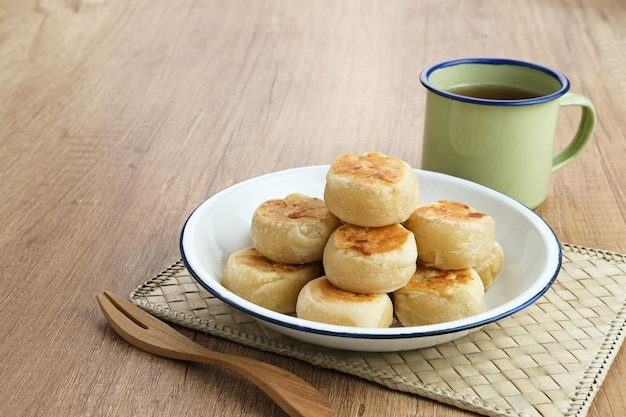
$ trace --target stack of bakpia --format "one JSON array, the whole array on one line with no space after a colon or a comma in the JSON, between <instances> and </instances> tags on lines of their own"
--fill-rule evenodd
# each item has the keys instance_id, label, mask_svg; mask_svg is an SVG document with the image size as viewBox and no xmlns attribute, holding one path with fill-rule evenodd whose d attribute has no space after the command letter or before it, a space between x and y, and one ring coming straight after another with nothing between
<instances>
[{"instance_id":1,"label":"stack of bakpia","mask_svg":"<svg viewBox=\"0 0 626 417\"><path fill-rule=\"evenodd\" d=\"M283 199L269 200L261 204L253 213L250 230L253 246L234 253L229 257L222 279L222 285L247 300L277 312L292 313L303 319L338 325L361 327L389 327L396 319L403 327L431 324L467 317L484 311L484 292L499 273L503 262L503 250L495 240L495 220L460 202L443 201L421 206L418 180L412 168L400 159L377 152L349 154L337 158L330 166L327 174L323 200L300 194L291 194Z\"/></svg>"}]
</instances>

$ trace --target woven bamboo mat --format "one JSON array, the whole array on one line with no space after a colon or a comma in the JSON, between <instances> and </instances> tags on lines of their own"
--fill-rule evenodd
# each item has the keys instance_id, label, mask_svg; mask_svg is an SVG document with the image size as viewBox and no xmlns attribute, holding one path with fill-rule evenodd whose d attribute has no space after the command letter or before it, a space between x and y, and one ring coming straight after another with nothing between
<instances>
[{"instance_id":1,"label":"woven bamboo mat","mask_svg":"<svg viewBox=\"0 0 626 417\"><path fill-rule=\"evenodd\" d=\"M197 284L180 261L140 286L130 295L131 301L164 320L260 349L300 359L316 366L334 369L378 383L392 389L414 394L488 416L585 416L625 337L626 307L626 255L564 244L562 270L554 285L543 297L529 307L458 340L430 348L393 353L355 352L316 347L278 334L258 325L255 320L225 305Z\"/></svg>"}]
</instances>

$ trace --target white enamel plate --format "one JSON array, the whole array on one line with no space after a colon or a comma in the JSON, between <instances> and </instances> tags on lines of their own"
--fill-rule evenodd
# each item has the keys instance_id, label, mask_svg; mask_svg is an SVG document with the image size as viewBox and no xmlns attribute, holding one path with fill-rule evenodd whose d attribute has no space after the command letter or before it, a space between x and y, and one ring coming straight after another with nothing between
<instances>
[{"instance_id":1,"label":"white enamel plate","mask_svg":"<svg viewBox=\"0 0 626 417\"><path fill-rule=\"evenodd\" d=\"M505 258L502 270L485 295L486 311L478 315L440 324L410 327L372 328L359 328L318 323L271 311L247 301L224 288L220 283L221 275L229 255L235 251L251 245L249 227L254 210L265 200L284 197L291 193L300 193L315 197L322 198L328 166L311 166L272 173L247 180L220 191L201 204L189 217L181 233L180 246L183 259L189 271L204 288L228 305L250 315L271 329L305 342L333 348L364 351L399 351L433 346L462 337L484 325L506 317L529 306L547 291L559 274L562 257L560 243L551 229L536 213L509 197L483 186L451 176L427 171L415 170L419 183L422 204L444 199L464 202L493 217L496 222L496 239L503 247Z\"/></svg>"}]
</instances>

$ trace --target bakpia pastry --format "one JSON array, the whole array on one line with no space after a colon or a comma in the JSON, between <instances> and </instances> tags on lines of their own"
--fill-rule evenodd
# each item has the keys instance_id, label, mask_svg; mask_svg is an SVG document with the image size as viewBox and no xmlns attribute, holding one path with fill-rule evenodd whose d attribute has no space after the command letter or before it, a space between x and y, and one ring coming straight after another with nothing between
<instances>
[{"instance_id":1,"label":"bakpia pastry","mask_svg":"<svg viewBox=\"0 0 626 417\"><path fill-rule=\"evenodd\" d=\"M379 152L371 152L359 155L347 154L339 157L331 164L327 173L324 194L324 200L329 210L346 223L367 227L377 227L404 222L419 204L419 191L417 177L409 165L401 159L385 155Z\"/></svg>"},{"instance_id":2,"label":"bakpia pastry","mask_svg":"<svg viewBox=\"0 0 626 417\"><path fill-rule=\"evenodd\" d=\"M451 270L469 268L481 263L490 255L495 237L495 220L487 214L481 213L469 205L457 201L440 200L440 201L418 207L404 224L414 234L419 255L419 260L426 264L440 269Z\"/></svg>"},{"instance_id":3,"label":"bakpia pastry","mask_svg":"<svg viewBox=\"0 0 626 417\"><path fill-rule=\"evenodd\" d=\"M393 320L393 304L388 294L369 294L355 293L337 288L324 277L320 277L308 282L301 291L297 300L296 311L297 317L307 320L336 325L359 327L382 328L389 327Z\"/></svg>"},{"instance_id":4,"label":"bakpia pastry","mask_svg":"<svg viewBox=\"0 0 626 417\"><path fill-rule=\"evenodd\" d=\"M323 256L323 263L326 276L331 283L340 288L349 291L363 293L385 293L393 291L405 285L416 270L417 250L413 234L401 225L396 224L380 227L363 227L345 223L333 232L326 245Z\"/></svg>"},{"instance_id":5,"label":"bakpia pastry","mask_svg":"<svg viewBox=\"0 0 626 417\"><path fill-rule=\"evenodd\" d=\"M489 288L501 270L504 262L504 254L503 249L497 241L494 241L492 250L489 256L481 263L473 267L479 275L486 290Z\"/></svg>"},{"instance_id":6,"label":"bakpia pastry","mask_svg":"<svg viewBox=\"0 0 626 417\"><path fill-rule=\"evenodd\" d=\"M260 306L277 312L286 314L294 312L298 295L303 286L309 281L322 275L319 262L298 265L278 263L266 258L254 248L246 248L235 252L229 256L225 269L222 276L221 283L224 287L241 297Z\"/></svg>"},{"instance_id":7,"label":"bakpia pastry","mask_svg":"<svg viewBox=\"0 0 626 417\"><path fill-rule=\"evenodd\" d=\"M331 233L341 224L340 220L327 209L323 200L301 194L295 193L287 196L283 199L275 199L266 201L260 204L253 214L250 229L250 234L254 247L266 257L277 262L292 264L307 263L322 260L324 247Z\"/></svg>"},{"instance_id":8,"label":"bakpia pastry","mask_svg":"<svg viewBox=\"0 0 626 417\"><path fill-rule=\"evenodd\" d=\"M407 285L393 293L393 300L396 317L403 326L417 326L433 324L455 320L478 314L485 311L484 296L484 287L478 274L473 268L451 271L446 271L429 267L420 263L416 272Z\"/></svg>"}]
</instances>

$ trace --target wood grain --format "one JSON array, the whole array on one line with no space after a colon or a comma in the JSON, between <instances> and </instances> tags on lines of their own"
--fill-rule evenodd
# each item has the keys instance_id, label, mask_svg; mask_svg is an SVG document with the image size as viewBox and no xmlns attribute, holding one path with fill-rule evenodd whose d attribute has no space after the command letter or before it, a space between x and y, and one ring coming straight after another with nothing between
<instances>
[{"instance_id":1,"label":"wood grain","mask_svg":"<svg viewBox=\"0 0 626 417\"><path fill-rule=\"evenodd\" d=\"M278 169L330 162L341 153L380 150L419 166L425 92L417 79L422 67L444 59L468 56L512 57L545 64L567 73L574 91L587 95L596 105L599 121L591 143L576 162L553 175L547 200L537 209L563 242L626 253L626 71L626 10L621 0L437 1L364 1L141 0L0 0L0 249L2 265L0 278L0 362L2 414L20 416L112 415L123 416L173 415L280 416L282 412L255 387L228 372L156 358L129 346L108 328L93 298L105 288L125 294L178 258L178 237L185 218L207 196L235 182ZM341 416L470 416L466 412L407 394L397 393L353 377L187 331L198 342L217 351L243 355L281 366L313 384L329 397ZM621 350L588 416L620 416L626 407L626 395L620 387L626 372L626 354ZM572 135L578 114L567 108L560 121L557 146L563 146Z\"/></svg>"},{"instance_id":2,"label":"wood grain","mask_svg":"<svg viewBox=\"0 0 626 417\"><path fill-rule=\"evenodd\" d=\"M319 393L315 387L291 373L262 361L254 360L240 356L234 356L207 349L176 331L172 327L133 304L126 297L106 291L96 296L98 304L107 320L116 333L132 345L144 351L167 358L206 364L217 367L227 369L240 375L263 391L283 410L291 417L334 417L335 413L327 398Z\"/></svg>"}]
</instances>

